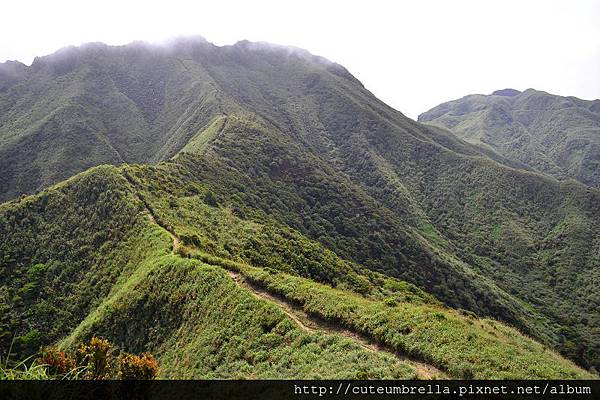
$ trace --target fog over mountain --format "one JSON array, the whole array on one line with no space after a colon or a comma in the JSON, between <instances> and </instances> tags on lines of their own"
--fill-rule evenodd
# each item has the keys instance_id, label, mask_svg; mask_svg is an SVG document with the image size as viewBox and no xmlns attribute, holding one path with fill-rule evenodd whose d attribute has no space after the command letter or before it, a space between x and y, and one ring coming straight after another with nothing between
<instances>
[{"instance_id":1,"label":"fog over mountain","mask_svg":"<svg viewBox=\"0 0 600 400\"><path fill-rule=\"evenodd\" d=\"M555 1L535 0L523 1L513 0L478 2L470 0L423 0L402 2L342 0L291 2L284 3L274 0L243 1L235 0L197 3L184 0L143 0L88 2L84 5L71 0L56 0L52 2L37 2L33 8L31 2L13 1L3 5L3 15L9 16L0 25L0 36L8 39L0 42L0 61L17 60L29 66L35 57L50 54L62 47L98 41L112 45L122 45L139 40L162 44L173 37L201 34L218 46L231 45L242 39L258 42L263 41L295 46L325 57L346 67L382 101L414 119L421 113L441 103L471 93L489 93L500 88L512 87L522 91L532 87L562 96L570 95L589 100L600 98L600 83L596 78L600 65L600 2L593 0Z\"/></svg>"}]
</instances>

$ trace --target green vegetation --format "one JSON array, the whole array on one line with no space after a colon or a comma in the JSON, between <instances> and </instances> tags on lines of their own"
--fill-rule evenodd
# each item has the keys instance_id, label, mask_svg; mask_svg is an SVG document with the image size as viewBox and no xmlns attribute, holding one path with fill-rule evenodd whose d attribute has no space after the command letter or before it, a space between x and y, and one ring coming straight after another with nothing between
<instances>
[{"instance_id":1,"label":"green vegetation","mask_svg":"<svg viewBox=\"0 0 600 400\"><path fill-rule=\"evenodd\" d=\"M0 380L45 380L50 379L46 366L35 361L30 363L32 356L26 359L9 366L7 361L4 362L5 365L0 365ZM0 359L0 363L4 360Z\"/></svg>"},{"instance_id":2,"label":"green vegetation","mask_svg":"<svg viewBox=\"0 0 600 400\"><path fill-rule=\"evenodd\" d=\"M112 182L124 190L106 212L99 206L103 202L90 202L88 219L104 212L107 222L115 219L123 223L121 210L132 210L130 221L116 241L129 237L124 267L116 272L106 293L92 302L93 291L75 292L79 302L91 304L86 315L67 308L55 317L55 325L64 327L67 334L59 343L61 351L76 352L76 364L87 366L85 374L95 379L107 376L108 344L76 345L95 335L109 337L116 348L127 353L153 352L160 364L160 378L411 378L419 375L413 363L396 357L392 352L397 351L446 372L450 377L487 378L547 377L579 378L591 376L543 346L500 323L452 311L413 285L372 272L346 261L296 232L271 224L271 236L262 236L259 222L251 224L219 206L204 203L205 194L198 185L194 202L199 208L188 211L178 205L182 221L199 215L204 222L191 224L203 232L202 224L211 224L217 240L235 253L244 246L231 241L249 236L245 229L254 228L256 241L278 239L279 246L257 246L254 258L270 261L268 266L253 266L202 252L193 244L178 244L177 254L171 254L171 247L176 241L177 225L169 222L169 214L162 215L159 200L169 207L170 196L153 198L148 190L140 190L143 180L135 181L131 174L145 171L137 167L119 169L102 167L28 200L34 220L44 221L44 214L58 215L59 208L39 208L42 198L50 205L76 190L86 192L84 186L99 188L102 182ZM361 343L336 331L306 330L277 305L267 299L255 297L252 292L232 280L225 270L238 271L248 280L303 307L308 314L341 326L386 346L391 350L365 348ZM301 255L305 263L321 266L319 273L289 265L284 261L287 253ZM36 314L15 314L15 318L30 326L40 319ZM38 272L42 267L25 269L23 275L39 282ZM121 376L140 359L125 356ZM112 245L109 235L102 246L115 249L114 258L124 249ZM51 343L60 338L41 335L40 344ZM103 276L111 264L93 269ZM24 204L18 203L3 211L12 213ZM25 251L24 245L14 242L15 250ZM85 214L83 205L68 199ZM21 346L20 353L24 357L29 349ZM321 280L329 285L316 283L320 276L330 278ZM96 282L99 277L92 274L86 278ZM79 240L95 238L91 232ZM202 245L204 237L190 241ZM94 266L96 258L86 261ZM158 223L173 231L168 233ZM33 310L39 309L34 299Z\"/></svg>"},{"instance_id":3,"label":"green vegetation","mask_svg":"<svg viewBox=\"0 0 600 400\"><path fill-rule=\"evenodd\" d=\"M12 337L19 360L37 352L42 346L59 342L63 351L76 351L76 344L97 334L109 338L119 350L137 354L148 351L156 355L162 377L208 378L413 377L419 374L414 365L391 354L399 350L457 377L591 377L552 352L556 350L587 369L600 367L599 296L600 269L600 191L573 181L560 182L536 173L521 162L460 140L447 130L416 123L379 101L342 67L300 50L245 42L219 48L201 40L185 40L164 47L136 44L120 47L88 45L41 58L0 82L0 170L0 199L13 199L0 206L0 353L5 354ZM273 301L255 297L249 288L235 284L222 266L245 265L246 279L304 309L308 314L343 326L392 350L366 348L338 332L306 331ZM32 196L17 197L102 163L128 165L95 167ZM503 324L508 324L541 342L536 343ZM130 367L142 361L130 358Z\"/></svg>"},{"instance_id":4,"label":"green vegetation","mask_svg":"<svg viewBox=\"0 0 600 400\"><path fill-rule=\"evenodd\" d=\"M281 310L273 304L257 299L247 291L237 287L222 269L174 256L166 256L149 264L144 276L136 279L136 283L116 293L83 322L61 345L67 348L92 332L111 337L116 345L134 352L146 348L158 356L161 367L161 376L165 378L264 378L337 378L352 379L361 377L384 378L408 378L416 376L414 369L388 354L369 351L347 339L334 335L304 332Z\"/></svg>"},{"instance_id":5,"label":"green vegetation","mask_svg":"<svg viewBox=\"0 0 600 400\"><path fill-rule=\"evenodd\" d=\"M488 319L479 319L437 306L415 302L402 289L394 293L393 301L373 301L348 292L334 289L307 279L290 276L286 274L225 262L225 266L239 271L249 280L300 305L309 313L324 319L334 321L356 331L364 334L398 351L426 361L446 371L451 377L473 379L517 379L524 376L543 379L559 376L579 379L592 377L575 368L572 363L562 359L545 347L496 321Z\"/></svg>"},{"instance_id":6,"label":"green vegetation","mask_svg":"<svg viewBox=\"0 0 600 400\"><path fill-rule=\"evenodd\" d=\"M459 137L469 142L498 153L515 163L525 165L532 169L549 174L560 179L573 178L593 187L600 188L600 110L598 101L587 101L572 97L563 97L532 89L521 92L510 90L510 92L497 91L490 95L472 95L442 104L420 115L419 121L450 129Z\"/></svg>"},{"instance_id":7,"label":"green vegetation","mask_svg":"<svg viewBox=\"0 0 600 400\"><path fill-rule=\"evenodd\" d=\"M41 346L63 337L68 332L104 298L118 281L132 273L140 261L148 252L165 253L171 250L168 246L159 247L164 234L154 227L145 225L137 215L142 208L126 187L127 182L110 167L98 167L50 190L12 204L8 203L0 207L0 228L2 232L0 280L3 284L0 296L3 309L0 318L0 349L7 349L17 333L14 349L17 354L32 354ZM147 248L141 247L143 243L149 244Z\"/></svg>"}]
</instances>

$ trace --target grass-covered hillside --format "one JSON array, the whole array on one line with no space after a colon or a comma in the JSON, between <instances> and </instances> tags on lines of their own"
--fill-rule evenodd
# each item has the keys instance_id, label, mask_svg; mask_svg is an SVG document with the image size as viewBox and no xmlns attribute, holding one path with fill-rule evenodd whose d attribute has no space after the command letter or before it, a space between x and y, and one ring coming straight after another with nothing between
<instances>
[{"instance_id":1,"label":"grass-covered hillside","mask_svg":"<svg viewBox=\"0 0 600 400\"><path fill-rule=\"evenodd\" d=\"M573 178L596 188L600 187L600 100L588 101L572 97L563 97L531 89L521 92L510 89L496 91L491 95L472 95L442 104L420 115L418 120L451 129L453 133L470 143L492 150L512 160L526 164L531 168L551 175L560 179Z\"/></svg>"},{"instance_id":2,"label":"grass-covered hillside","mask_svg":"<svg viewBox=\"0 0 600 400\"><path fill-rule=\"evenodd\" d=\"M186 308L192 292L174 293L167 283L188 268L196 287L232 287L217 268L203 270L202 262L222 267L224 261L305 279L294 284L320 283L348 298L351 310L367 301L410 306L409 315L420 315L415 305L467 325L471 314L505 322L543 344L519 338L510 354L523 354L522 366L545 353L558 365L566 365L551 352L556 350L585 368L600 367L599 296L600 254L600 191L573 181L559 182L497 151L467 143L446 129L416 123L379 101L343 67L298 49L246 42L220 47L192 38L161 47L139 44L117 47L92 44L36 59L30 67L13 66L0 87L0 161L2 170L0 196L12 200L1 206L0 229L0 296L4 297L3 345L17 334L22 352L33 351L38 344L66 337L65 345L97 333L138 353L147 345L161 357L182 346L194 323L213 325L211 317ZM394 351L399 350L452 376L527 376L526 368L498 364L502 347L490 348L487 361L459 357L476 357L463 348L440 354L420 340L381 337L396 324L383 318L365 322L360 315L349 317L336 316L333 321ZM324 316L290 291L273 286L269 295L291 303L308 318ZM34 196L17 197L21 192L31 191L100 163L127 164L117 168L102 166ZM119 328L145 311L139 334L128 339ZM474 332L475 350L489 341L505 346L503 337ZM175 309L162 320L151 311L171 298ZM467 343L471 340L451 333L437 337L437 349L443 341ZM234 268L242 289L253 291L242 281L253 278ZM416 339L418 320L403 333ZM53 321L55 311L77 315ZM550 376L550 370L538 370L528 376ZM169 360L178 366L184 352ZM86 186L88 178L104 182ZM269 282L253 279L262 289ZM180 256L171 255L171 241ZM242 301L233 292L229 301ZM147 333L156 324L156 336ZM193 287L178 285L183 292Z\"/></svg>"},{"instance_id":3,"label":"grass-covered hillside","mask_svg":"<svg viewBox=\"0 0 600 400\"><path fill-rule=\"evenodd\" d=\"M168 158L185 145L191 137L216 115L228 112L228 108L201 64L186 60L195 49L187 49L184 42L172 49L150 47L142 42L128 46L113 48L100 44L89 44L79 48L65 48L52 55L35 59L31 66L19 68L7 63L0 66L0 168L3 172L0 178L0 201L14 198L24 193L31 193L97 165L130 162L148 162ZM194 42L196 47L210 50L215 47L201 40Z\"/></svg>"},{"instance_id":4,"label":"grass-covered hillside","mask_svg":"<svg viewBox=\"0 0 600 400\"><path fill-rule=\"evenodd\" d=\"M55 343L67 351L96 334L110 339L122 352L153 352L160 365L160 376L167 378L540 378L588 378L593 376L544 346L497 321L478 318L472 313L447 309L439 301L409 283L369 271L330 252L298 232L257 216L240 217L238 211L214 198L203 184L187 185L194 193L176 200L167 196L167 201L182 217L176 218L152 198L151 187L162 179L159 175L142 178L138 167L99 167L32 197L4 204L0 211L2 245L3 319L1 329L3 351L13 341L18 358L35 352L40 345ZM288 259L290 249L304 260L294 265ZM253 252L239 250L244 242L252 243ZM211 244L210 238L224 245L223 249ZM245 254L237 258L223 250ZM27 212L27 222L17 218ZM195 220L186 231L191 214ZM299 267L314 265L315 271ZM102 225L102 230L88 228Z\"/></svg>"}]
</instances>

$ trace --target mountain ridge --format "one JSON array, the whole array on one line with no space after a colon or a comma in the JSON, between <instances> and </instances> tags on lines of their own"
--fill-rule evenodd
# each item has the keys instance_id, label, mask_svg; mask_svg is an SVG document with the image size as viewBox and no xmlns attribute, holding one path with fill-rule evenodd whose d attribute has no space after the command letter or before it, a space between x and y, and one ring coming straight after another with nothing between
<instances>
[{"instance_id":1,"label":"mountain ridge","mask_svg":"<svg viewBox=\"0 0 600 400\"><path fill-rule=\"evenodd\" d=\"M268 300L257 299L232 279L232 273L272 295L278 295L301 306L307 314L335 324L341 319L349 332L359 333L443 370L452 377L546 377L581 378L592 377L542 346L499 323L441 307L439 302L411 285L379 275L357 275L375 281L383 279L386 283L372 286L372 293L359 295L360 285L333 288L302 277L286 271L284 263L270 268L256 267L197 252L183 234L179 254L173 254L172 237L162 225L171 226L164 220L158 224L150 220L148 210L161 219L157 202L146 197L150 192L135 167L97 167L39 194L22 199L16 208L7 203L0 207L0 229L6 229L7 213L24 212L35 220L60 215L67 221L59 229L81 246L72 248L81 260L90 259L86 252L97 250L83 243L97 243L125 256L134 256L120 273L111 269L120 266L104 252L93 269L71 269L84 274L79 284L66 274L52 284L53 275L61 270L56 260L43 260L45 254L55 253L54 244L62 248L59 230L39 234L48 246L40 248L20 237L13 238L17 252L26 250L42 275L37 277L33 289L21 290L23 300L34 312L33 327L54 326L65 315L70 315L61 329L46 331L60 338L66 331L71 333L59 342L62 348L69 349L92 332L109 338L119 348L135 351L149 350L158 355L163 378L219 378L330 377L413 378L419 376L411 363L394 361L387 353L364 348L335 334L303 333ZM121 229L106 229L112 233L100 239L78 232L69 232L72 223L67 215L89 221L86 229L97 231L97 217L109 224L120 223ZM200 207L207 212L228 213L227 208L201 202ZM17 347L35 345L35 330L30 330ZM75 294L78 302L60 311L61 299ZM446 324L458 326L450 332L462 339L448 341ZM71 316L82 300L90 310ZM11 229L14 235L28 234L27 226ZM92 299L96 290L108 291L108 295ZM60 197L74 195L73 201L62 203ZM228 325L217 322L214 315L227 319ZM106 188L102 184L119 187L122 193ZM50 291L52 298L35 291ZM126 176L136 174L132 185ZM385 316L389 321L382 325L378 321ZM471 341L483 345L462 346ZM507 351L515 356L510 359L504 357ZM341 273L339 279L347 279L349 274ZM388 333L376 333L384 326ZM395 313L407 314L398 320ZM106 201L93 196L107 196ZM200 336L182 334L189 331ZM85 283L90 278L94 286Z\"/></svg>"},{"instance_id":2,"label":"mountain ridge","mask_svg":"<svg viewBox=\"0 0 600 400\"><path fill-rule=\"evenodd\" d=\"M13 213L32 197L15 198L18 194L41 187L101 163L123 164L125 182L115 176L105 192L132 191L143 196L142 202L127 194L118 207L149 206L156 221L170 232L176 232L190 257L204 254L261 269L281 271L350 292L378 295L388 275L440 299L446 306L500 319L587 367L598 365L599 344L594 307L600 301L594 291L600 247L594 240L600 230L600 192L578 183L560 182L530 170L492 150L479 148L456 138L449 130L416 123L377 99L343 68L272 47L248 45L216 47L191 41L176 58L138 45L115 48L89 46L83 55L73 55L50 62L38 61L34 75L0 93L0 127L0 153L12 180L3 182L4 205L2 249L12 255L11 245L20 251L3 261L4 271L12 271L18 282L27 281L30 261L54 265L69 245L60 240L45 253L28 248L31 232L43 231L48 219L37 217L23 228L14 223ZM123 260L141 252L138 246L94 255L89 243L82 246L91 254L80 267L85 269L102 259L118 276ZM85 186L73 191L84 209L107 208L99 216L111 209ZM28 325L35 325L35 315L20 314L22 298L12 297L19 334L26 336ZM140 276L151 270L167 274L171 261L149 259ZM50 163L42 163L40 147L51 147ZM482 377L483 372L445 360L448 364ZM73 216L70 226L74 232L87 225ZM12 232L21 232L23 244L10 237ZM67 195L63 207L79 204ZM23 289L2 283L11 294ZM140 350L141 337L134 337L135 351ZM108 332L116 326L108 323L101 328ZM91 321L99 315L93 312L84 318ZM105 291L93 303L108 297ZM124 292L119 298L133 299Z\"/></svg>"},{"instance_id":3,"label":"mountain ridge","mask_svg":"<svg viewBox=\"0 0 600 400\"><path fill-rule=\"evenodd\" d=\"M572 178L591 186L598 187L600 139L600 106L600 100L582 100L572 96L564 97L533 89L528 89L523 92L511 92L511 96L487 95L469 95L457 100L444 103L420 115L419 121L433 124L451 129L459 137L473 144L490 149L512 160L524 163L537 170L560 179Z\"/></svg>"}]
</instances>

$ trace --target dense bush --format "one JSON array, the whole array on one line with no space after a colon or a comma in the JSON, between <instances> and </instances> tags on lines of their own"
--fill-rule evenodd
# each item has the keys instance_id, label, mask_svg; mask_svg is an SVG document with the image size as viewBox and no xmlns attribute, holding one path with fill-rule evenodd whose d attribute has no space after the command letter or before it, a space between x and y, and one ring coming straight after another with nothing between
<instances>
[{"instance_id":1,"label":"dense bush","mask_svg":"<svg viewBox=\"0 0 600 400\"><path fill-rule=\"evenodd\" d=\"M159 372L159 367L158 363L152 355L146 352L138 356L127 353L119 355L119 378L126 380L151 380L156 378Z\"/></svg>"},{"instance_id":2,"label":"dense bush","mask_svg":"<svg viewBox=\"0 0 600 400\"><path fill-rule=\"evenodd\" d=\"M95 380L108 379L112 374L111 360L113 357L112 350L112 345L108 340L94 336L89 340L89 342L81 344L75 353L76 355L77 364L85 368L85 378Z\"/></svg>"},{"instance_id":3,"label":"dense bush","mask_svg":"<svg viewBox=\"0 0 600 400\"><path fill-rule=\"evenodd\" d=\"M52 376L62 377L75 370L77 366L76 361L72 355L64 351L59 350L56 346L46 346L40 350L40 354L38 359L38 363L47 367L47 373Z\"/></svg>"},{"instance_id":4,"label":"dense bush","mask_svg":"<svg viewBox=\"0 0 600 400\"><path fill-rule=\"evenodd\" d=\"M137 355L119 351L107 340L93 335L88 341L79 344L74 354L68 351L62 350L56 346L46 346L41 348L36 358L30 357L16 363L7 358L0 366L0 380L45 379L77 380L132 379L152 380L156 378L159 370L159 364L152 354L147 352Z\"/></svg>"}]
</instances>

